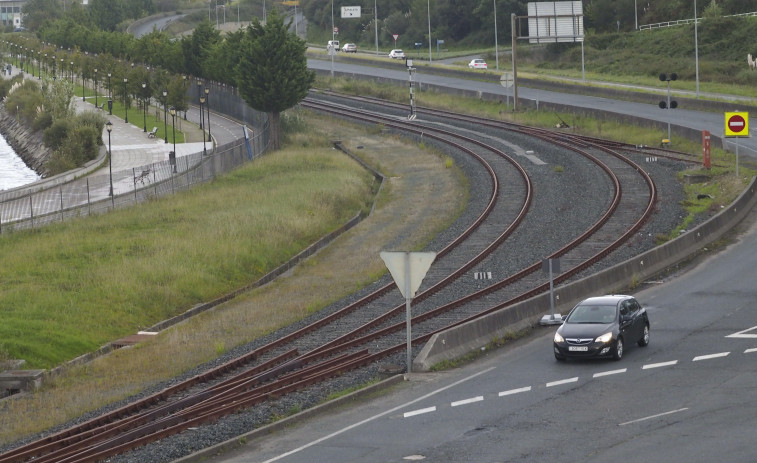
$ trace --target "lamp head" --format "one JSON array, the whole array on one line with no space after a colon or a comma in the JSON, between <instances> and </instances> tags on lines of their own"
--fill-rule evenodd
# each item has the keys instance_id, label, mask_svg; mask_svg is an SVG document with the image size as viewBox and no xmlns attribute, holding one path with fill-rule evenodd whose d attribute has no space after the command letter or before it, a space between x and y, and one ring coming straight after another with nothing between
<instances>
[{"instance_id":1,"label":"lamp head","mask_svg":"<svg viewBox=\"0 0 757 463\"><path fill-rule=\"evenodd\" d=\"M111 121L107 121L106 124L106 128L109 134L112 130L112 125L113 125Z\"/></svg>"}]
</instances>

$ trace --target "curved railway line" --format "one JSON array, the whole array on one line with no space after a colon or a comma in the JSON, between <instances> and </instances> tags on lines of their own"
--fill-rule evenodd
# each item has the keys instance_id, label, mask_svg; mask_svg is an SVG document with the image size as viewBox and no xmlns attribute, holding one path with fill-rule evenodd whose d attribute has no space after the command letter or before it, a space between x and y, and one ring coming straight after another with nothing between
<instances>
[{"instance_id":1,"label":"curved railway line","mask_svg":"<svg viewBox=\"0 0 757 463\"><path fill-rule=\"evenodd\" d=\"M630 155L637 147L557 132L427 109L418 112L423 116L410 123L401 114L404 107L366 99L347 99L350 107L310 97L301 104L305 108L362 123L381 126L390 131L425 141L449 153L477 174L479 196L471 199L469 219L455 236L432 246L438 255L413 303L413 346L421 346L435 333L544 292L550 283L539 271L541 263L517 252L547 234L544 257L561 257L565 271L554 281L559 282L576 277L632 239L657 208L658 191L651 177ZM0 463L32 461L66 463L99 461L277 398L356 369L364 368L405 352L405 306L393 282L385 278L353 302L226 363L97 417L0 454ZM555 221L545 224L540 211L559 199L575 204L582 198L560 198L560 193L549 190L556 176L537 155L528 154L532 148L549 150L576 170L561 181L587 181L586 193L600 197L603 208L562 214L559 209L550 212ZM483 268L500 268L491 280L472 279L470 273ZM487 134L476 132L486 126ZM556 228L554 223L570 223Z\"/></svg>"}]
</instances>

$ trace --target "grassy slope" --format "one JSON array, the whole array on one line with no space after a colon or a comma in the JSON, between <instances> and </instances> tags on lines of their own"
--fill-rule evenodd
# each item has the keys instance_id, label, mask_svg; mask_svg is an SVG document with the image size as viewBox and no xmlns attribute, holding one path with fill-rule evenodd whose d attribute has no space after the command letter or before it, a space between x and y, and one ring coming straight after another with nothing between
<instances>
[{"instance_id":1,"label":"grassy slope","mask_svg":"<svg viewBox=\"0 0 757 463\"><path fill-rule=\"evenodd\" d=\"M24 358L30 368L47 368L90 351L110 341L129 334L253 281L356 214L372 201L372 177L353 162L333 153L324 139L308 150L272 154L200 188L124 210L47 227L34 231L0 235L0 317L0 357Z\"/></svg>"}]
</instances>

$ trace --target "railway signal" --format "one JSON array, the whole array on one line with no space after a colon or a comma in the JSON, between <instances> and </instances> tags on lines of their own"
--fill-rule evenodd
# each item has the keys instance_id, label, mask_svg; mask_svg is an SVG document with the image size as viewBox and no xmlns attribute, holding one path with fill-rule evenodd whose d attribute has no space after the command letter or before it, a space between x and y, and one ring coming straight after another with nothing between
<instances>
[{"instance_id":1,"label":"railway signal","mask_svg":"<svg viewBox=\"0 0 757 463\"><path fill-rule=\"evenodd\" d=\"M671 101L670 88L670 82L677 80L677 73L671 73L668 75L661 73L659 76L660 81L667 82L667 101L660 101L659 106L662 109L673 109L677 108L677 103L675 100ZM670 142L671 136L670 117L670 113L668 113L668 118L667 127L668 125L667 138L669 144Z\"/></svg>"}]
</instances>

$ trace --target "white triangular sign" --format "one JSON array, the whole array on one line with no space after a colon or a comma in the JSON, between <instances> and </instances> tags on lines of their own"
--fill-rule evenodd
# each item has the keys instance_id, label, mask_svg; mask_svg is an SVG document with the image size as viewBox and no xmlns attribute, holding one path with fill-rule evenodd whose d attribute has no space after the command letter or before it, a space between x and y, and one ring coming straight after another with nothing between
<instances>
[{"instance_id":1,"label":"white triangular sign","mask_svg":"<svg viewBox=\"0 0 757 463\"><path fill-rule=\"evenodd\" d=\"M435 259L437 253L433 252L381 252L380 256L389 270L397 286L405 299L412 299L420 286L428 270Z\"/></svg>"}]
</instances>

